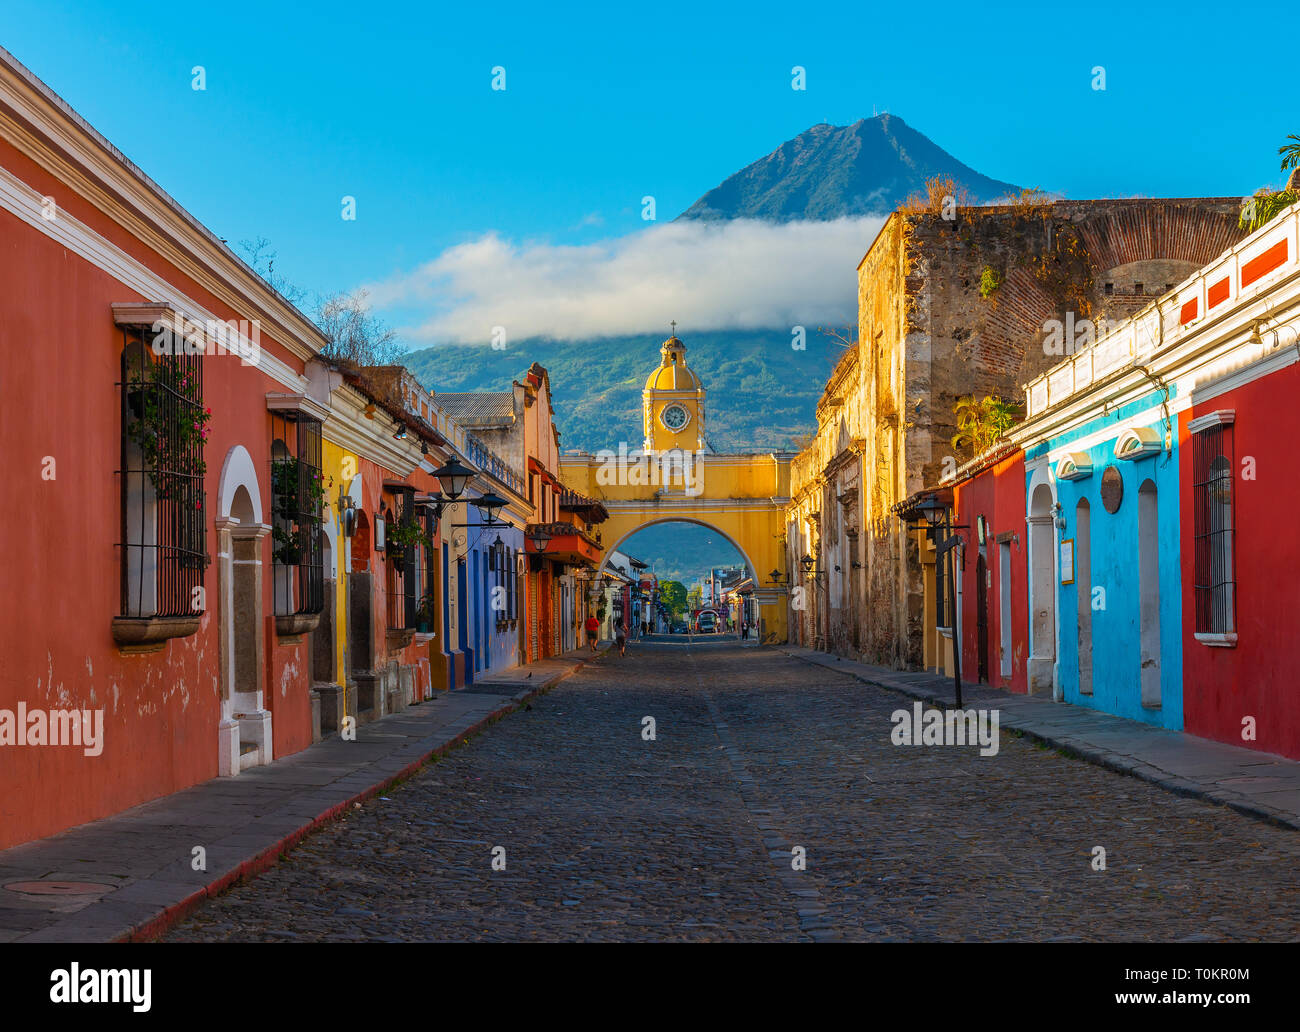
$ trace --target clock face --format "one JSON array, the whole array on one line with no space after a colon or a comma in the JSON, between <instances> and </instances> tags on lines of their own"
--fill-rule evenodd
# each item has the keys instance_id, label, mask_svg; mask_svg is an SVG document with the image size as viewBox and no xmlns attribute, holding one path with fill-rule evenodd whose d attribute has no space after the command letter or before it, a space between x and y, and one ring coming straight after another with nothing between
<instances>
[{"instance_id":1,"label":"clock face","mask_svg":"<svg viewBox=\"0 0 1300 1032\"><path fill-rule=\"evenodd\" d=\"M681 430L689 420L689 415L684 407L675 404L666 407L661 414L661 420L668 429L675 431Z\"/></svg>"}]
</instances>

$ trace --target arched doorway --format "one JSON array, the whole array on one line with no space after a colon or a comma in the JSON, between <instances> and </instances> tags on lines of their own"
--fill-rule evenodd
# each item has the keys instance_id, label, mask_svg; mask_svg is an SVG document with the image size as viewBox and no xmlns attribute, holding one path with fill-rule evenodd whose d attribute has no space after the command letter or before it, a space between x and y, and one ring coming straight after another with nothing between
<instances>
[{"instance_id":1,"label":"arched doorway","mask_svg":"<svg viewBox=\"0 0 1300 1032\"><path fill-rule=\"evenodd\" d=\"M337 612L337 571L338 567L337 534L332 518L324 521L322 538L323 592L324 601L319 625L311 634L312 691L314 740L338 730L341 725L343 697L338 681Z\"/></svg>"},{"instance_id":2,"label":"arched doorway","mask_svg":"<svg viewBox=\"0 0 1300 1032\"><path fill-rule=\"evenodd\" d=\"M1076 505L1075 550L1075 572L1077 617L1078 688L1082 695L1093 695L1092 630L1092 593L1090 547L1091 536L1090 523L1090 505L1086 499L1080 499Z\"/></svg>"},{"instance_id":3,"label":"arched doorway","mask_svg":"<svg viewBox=\"0 0 1300 1032\"><path fill-rule=\"evenodd\" d=\"M1049 483L1041 482L1032 490L1028 523L1031 604L1031 648L1028 664L1028 689L1031 694L1054 692L1056 655L1056 596L1055 495Z\"/></svg>"},{"instance_id":4,"label":"arched doorway","mask_svg":"<svg viewBox=\"0 0 1300 1032\"><path fill-rule=\"evenodd\" d=\"M360 722L373 716L376 704L376 674L374 670L374 637L372 528L366 512L359 508L356 512L356 521L351 546L351 562L347 577L348 635L348 680L356 686L356 693L348 701L349 713ZM360 484L350 488L350 497L362 498Z\"/></svg>"},{"instance_id":5,"label":"arched doorway","mask_svg":"<svg viewBox=\"0 0 1300 1032\"><path fill-rule=\"evenodd\" d=\"M1148 478L1139 488L1138 507L1139 618L1140 636L1140 674L1141 706L1148 708L1160 708L1162 704L1159 596L1159 569L1158 500L1156 484Z\"/></svg>"},{"instance_id":6,"label":"arched doorway","mask_svg":"<svg viewBox=\"0 0 1300 1032\"><path fill-rule=\"evenodd\" d=\"M262 506L255 465L245 448L235 445L226 455L220 480L216 527L218 534L218 608L220 655L220 705L218 769L221 776L232 776L249 767L269 763L273 758L272 715L264 706L263 540L269 535L271 527L261 522Z\"/></svg>"}]
</instances>

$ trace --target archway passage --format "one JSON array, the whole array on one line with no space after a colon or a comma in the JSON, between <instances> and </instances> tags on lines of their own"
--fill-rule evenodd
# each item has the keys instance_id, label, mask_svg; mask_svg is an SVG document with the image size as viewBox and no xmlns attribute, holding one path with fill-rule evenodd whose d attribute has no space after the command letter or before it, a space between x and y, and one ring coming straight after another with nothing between
<instances>
[{"instance_id":1,"label":"archway passage","mask_svg":"<svg viewBox=\"0 0 1300 1032\"><path fill-rule=\"evenodd\" d=\"M683 632L696 629L701 614L707 611L717 614L717 630L749 637L746 631L759 625L757 606L753 601L755 570L746 555L727 535L703 521L674 519L655 522L635 530L607 551L601 569L634 561L646 564L642 576L656 584L656 594L643 612L641 630L643 634Z\"/></svg>"},{"instance_id":2,"label":"archway passage","mask_svg":"<svg viewBox=\"0 0 1300 1032\"><path fill-rule=\"evenodd\" d=\"M604 554L596 573L605 572L614 553L628 554L647 562L632 544L648 530L657 531L660 538L685 525L698 529L715 543L710 550L700 550L699 555L735 556L730 569L739 568L740 575L736 590L745 592L746 606L732 609L733 623L746 613L752 618L754 639L769 642L785 642L787 633L785 581L781 549L782 511L774 506L767 513L750 511L712 513L704 506L693 512L683 506L674 506L670 513L664 505L632 510L605 502L611 513L609 520L600 527ZM695 579L702 580L710 575L710 569L699 569ZM730 577L714 577L714 587L719 579L728 584ZM781 576L777 582L772 579L773 570Z\"/></svg>"},{"instance_id":3,"label":"archway passage","mask_svg":"<svg viewBox=\"0 0 1300 1032\"><path fill-rule=\"evenodd\" d=\"M788 502L790 454L744 455L696 454L690 457L689 483L665 482L638 475L641 456L613 451L606 454L576 454L561 457L560 473L568 488L582 496L600 500L609 517L596 528L603 551L602 561L637 531L660 524L678 521L701 525L720 535L744 557L746 570L753 583L753 601L763 642L774 643L787 641L789 572L786 568L784 510Z\"/></svg>"}]
</instances>

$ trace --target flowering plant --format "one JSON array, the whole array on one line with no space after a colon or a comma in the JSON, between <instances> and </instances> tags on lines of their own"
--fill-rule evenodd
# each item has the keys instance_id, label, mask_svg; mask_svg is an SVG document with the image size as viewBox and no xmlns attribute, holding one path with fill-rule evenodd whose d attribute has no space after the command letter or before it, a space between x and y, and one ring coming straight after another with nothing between
<instances>
[{"instance_id":1,"label":"flowering plant","mask_svg":"<svg viewBox=\"0 0 1300 1032\"><path fill-rule=\"evenodd\" d=\"M194 493L186 489L192 485L201 486L206 469L202 448L208 437L211 409L203 406L197 374L173 362L148 360L142 353L135 369L131 369L130 394L133 414L126 428L128 438L140 448L144 468L148 471L159 500L187 498ZM194 506L203 508L199 499Z\"/></svg>"}]
</instances>

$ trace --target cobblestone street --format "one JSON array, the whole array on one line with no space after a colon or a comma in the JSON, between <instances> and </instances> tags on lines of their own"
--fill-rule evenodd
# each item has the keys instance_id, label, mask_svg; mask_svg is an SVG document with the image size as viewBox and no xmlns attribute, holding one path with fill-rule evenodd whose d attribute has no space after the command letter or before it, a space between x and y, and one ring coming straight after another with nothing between
<instances>
[{"instance_id":1,"label":"cobblestone street","mask_svg":"<svg viewBox=\"0 0 1300 1032\"><path fill-rule=\"evenodd\" d=\"M1294 940L1300 933L1300 842L1295 833L1092 766L1003 733L998 754L982 758L977 748L893 746L889 714L912 701L770 649L696 640L695 644L632 644L625 659L609 653L397 788L309 838L270 871L208 903L170 933L169 940L1155 940ZM1092 869L1095 846L1106 849L1106 870ZM806 850L806 870L792 869L794 847ZM646 716L655 718L656 741L641 737ZM493 870L493 849L505 849L505 870Z\"/></svg>"}]
</instances>

